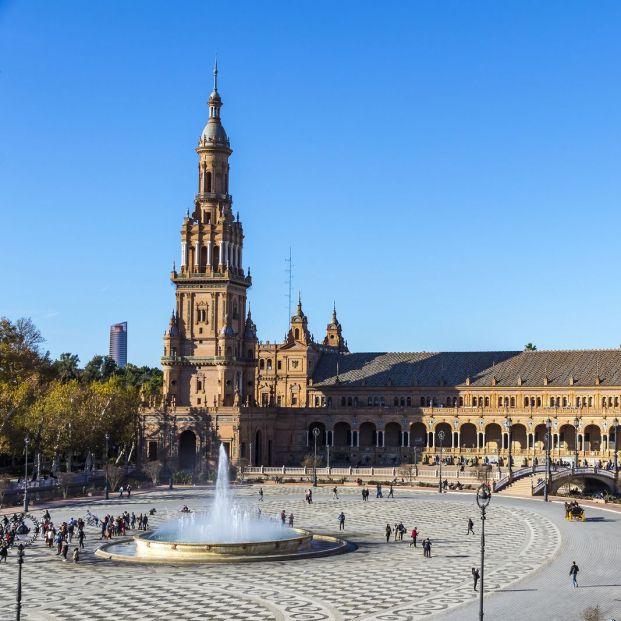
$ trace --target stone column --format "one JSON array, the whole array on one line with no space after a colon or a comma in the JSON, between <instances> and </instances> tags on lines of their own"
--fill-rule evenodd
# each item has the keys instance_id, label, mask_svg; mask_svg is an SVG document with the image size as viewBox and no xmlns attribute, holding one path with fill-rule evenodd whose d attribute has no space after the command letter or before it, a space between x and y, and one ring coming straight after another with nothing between
<instances>
[{"instance_id":1,"label":"stone column","mask_svg":"<svg viewBox=\"0 0 621 621\"><path fill-rule=\"evenodd\" d=\"M187 242L183 241L182 243L181 241L181 266L185 268L187 268L186 261L187 263Z\"/></svg>"},{"instance_id":2,"label":"stone column","mask_svg":"<svg viewBox=\"0 0 621 621\"><path fill-rule=\"evenodd\" d=\"M196 240L195 244L195 248L194 267L198 270L200 263L200 241Z\"/></svg>"},{"instance_id":3,"label":"stone column","mask_svg":"<svg viewBox=\"0 0 621 621\"><path fill-rule=\"evenodd\" d=\"M211 268L212 256L212 243L210 240L207 244L207 260L206 265Z\"/></svg>"}]
</instances>

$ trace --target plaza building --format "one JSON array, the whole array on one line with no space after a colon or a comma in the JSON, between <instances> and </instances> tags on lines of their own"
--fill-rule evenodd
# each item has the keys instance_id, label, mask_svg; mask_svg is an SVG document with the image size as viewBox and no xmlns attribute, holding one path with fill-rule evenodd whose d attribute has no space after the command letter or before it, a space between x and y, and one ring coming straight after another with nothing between
<instances>
[{"instance_id":1,"label":"plaza building","mask_svg":"<svg viewBox=\"0 0 621 621\"><path fill-rule=\"evenodd\" d=\"M217 67L209 103L209 119L198 141L198 186L192 213L186 213L181 226L181 260L169 275L175 288L175 306L165 333L162 362L164 379L162 407L141 410L140 440L143 459L160 459L179 468L200 471L212 465L220 442L224 443L233 462L257 465L296 465L317 446L320 456L330 457L331 465L389 465L435 460L440 452L458 459L505 463L511 450L515 465L531 465L544 458L547 442L553 460L600 462L614 459L616 426L621 415L621 350L371 353L350 353L334 306L323 338L315 342L300 298L283 343L260 342L246 301L252 281L250 271L244 268L243 253L244 230L229 191L229 159L233 151L221 120L222 99L217 89Z\"/></svg>"}]
</instances>

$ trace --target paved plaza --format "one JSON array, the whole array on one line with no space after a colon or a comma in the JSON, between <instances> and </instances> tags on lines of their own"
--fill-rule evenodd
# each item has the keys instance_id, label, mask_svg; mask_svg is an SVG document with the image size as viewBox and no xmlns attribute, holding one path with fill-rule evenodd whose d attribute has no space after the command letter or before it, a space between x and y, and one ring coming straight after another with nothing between
<instances>
[{"instance_id":1,"label":"paved plaza","mask_svg":"<svg viewBox=\"0 0 621 621\"><path fill-rule=\"evenodd\" d=\"M376 499L373 487L369 502L362 502L359 488L339 488L339 500L335 500L329 487L316 489L312 506L304 502L304 486L264 486L263 514L276 516L281 510L294 513L296 526L339 536L337 517L342 510L346 516L345 537L359 547L346 555L304 560L218 565L148 565L113 562L93 556L100 542L97 528L87 527L86 550L79 565L61 562L40 540L28 549L24 569L23 618L31 620L186 619L243 620L366 620L401 621L432 618L455 621L478 618L477 594L472 589L471 568L480 565L480 514L472 494L396 490L395 499ZM587 522L564 522L562 504L494 497L488 510L485 578L487 619L579 620L585 607L599 603L608 617L621 619L620 514L587 508ZM213 490L197 488L148 492L120 500L82 502L50 509L55 522L84 515L88 507L98 516L158 508L149 525L154 526L177 515L181 504L200 510L211 502ZM12 552L6 565L0 565L0 619L13 619L17 564ZM402 520L408 531L403 542L385 542L385 526ZM258 486L241 488L238 493L244 502L258 505ZM574 558L580 567L580 589L570 587L569 566ZM420 541L429 536L433 542L431 559L424 558ZM409 532L415 525L420 531L419 547L409 547ZM468 517L474 519L476 536L466 536Z\"/></svg>"}]
</instances>

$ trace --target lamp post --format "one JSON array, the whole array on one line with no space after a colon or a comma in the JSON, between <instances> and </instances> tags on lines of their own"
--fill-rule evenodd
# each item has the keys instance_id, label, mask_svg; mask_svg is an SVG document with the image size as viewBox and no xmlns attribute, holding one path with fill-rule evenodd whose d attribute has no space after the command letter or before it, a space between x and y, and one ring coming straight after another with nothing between
<instances>
[{"instance_id":1,"label":"lamp post","mask_svg":"<svg viewBox=\"0 0 621 621\"><path fill-rule=\"evenodd\" d=\"M107 431L105 434L105 475L105 499L109 501L109 480L108 463L109 441L109 434Z\"/></svg>"},{"instance_id":2,"label":"lamp post","mask_svg":"<svg viewBox=\"0 0 621 621\"><path fill-rule=\"evenodd\" d=\"M549 417L546 421L546 428L547 430L545 435L546 447L546 478L544 490L544 501L548 503L548 497L550 482L550 453L551 431L552 423Z\"/></svg>"},{"instance_id":3,"label":"lamp post","mask_svg":"<svg viewBox=\"0 0 621 621\"><path fill-rule=\"evenodd\" d=\"M618 485L618 459L617 455L618 449L618 432L619 422L618 418L615 418L612 423L613 428L615 433L614 450L614 454L613 459L614 463L615 483L615 492L617 491Z\"/></svg>"},{"instance_id":4,"label":"lamp post","mask_svg":"<svg viewBox=\"0 0 621 621\"><path fill-rule=\"evenodd\" d=\"M578 417L577 416L574 420L575 434L575 449L574 470L579 467L578 466L578 436L580 421Z\"/></svg>"},{"instance_id":5,"label":"lamp post","mask_svg":"<svg viewBox=\"0 0 621 621\"><path fill-rule=\"evenodd\" d=\"M440 442L440 456L439 479L439 487L438 492L442 494L442 458L443 446L443 442L445 435L445 431L441 430L436 434Z\"/></svg>"},{"instance_id":6,"label":"lamp post","mask_svg":"<svg viewBox=\"0 0 621 621\"><path fill-rule=\"evenodd\" d=\"M486 509L491 500L491 495L488 484L484 483L477 489L476 497L476 501L481 511L481 519L482 523L481 534L481 556L480 579L479 608L479 621L483 621L484 615L483 601L484 589L484 567L485 545L485 515Z\"/></svg>"},{"instance_id":7,"label":"lamp post","mask_svg":"<svg viewBox=\"0 0 621 621\"><path fill-rule=\"evenodd\" d=\"M320 431L318 427L313 428L314 444L314 453L313 476L313 487L317 487L317 441L319 434L320 436Z\"/></svg>"},{"instance_id":8,"label":"lamp post","mask_svg":"<svg viewBox=\"0 0 621 621\"><path fill-rule=\"evenodd\" d=\"M23 509L24 513L27 513L29 509L28 488L28 450L30 439L27 434L24 439L25 447L25 467L24 490L24 498Z\"/></svg>"},{"instance_id":9,"label":"lamp post","mask_svg":"<svg viewBox=\"0 0 621 621\"><path fill-rule=\"evenodd\" d=\"M17 554L18 570L17 592L16 601L16 621L21 621L21 607L22 585L22 569L24 554L24 546L21 542L18 547L18 556Z\"/></svg>"},{"instance_id":10,"label":"lamp post","mask_svg":"<svg viewBox=\"0 0 621 621\"><path fill-rule=\"evenodd\" d=\"M508 453L509 479L509 483L511 483L513 474L512 469L512 421L510 417L507 417L505 423L506 427L508 431Z\"/></svg>"}]
</instances>

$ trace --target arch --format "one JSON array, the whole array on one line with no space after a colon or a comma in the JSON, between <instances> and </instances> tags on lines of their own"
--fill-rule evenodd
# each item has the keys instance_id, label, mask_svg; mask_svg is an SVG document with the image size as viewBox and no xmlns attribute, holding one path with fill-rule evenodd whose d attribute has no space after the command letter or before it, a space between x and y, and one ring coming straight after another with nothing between
<instances>
[{"instance_id":1,"label":"arch","mask_svg":"<svg viewBox=\"0 0 621 621\"><path fill-rule=\"evenodd\" d=\"M325 446L326 442L326 429L324 423L320 422L314 422L309 425L309 446L314 449L314 429L318 429L320 433L317 438L317 447L321 447Z\"/></svg>"},{"instance_id":2,"label":"arch","mask_svg":"<svg viewBox=\"0 0 621 621\"><path fill-rule=\"evenodd\" d=\"M294 338L297 340L299 340L300 334L300 332L298 328L295 328L294 334Z\"/></svg>"},{"instance_id":3,"label":"arch","mask_svg":"<svg viewBox=\"0 0 621 621\"><path fill-rule=\"evenodd\" d=\"M180 469L185 470L194 470L196 462L196 436L194 432L190 430L186 430L180 434L178 442L179 464Z\"/></svg>"},{"instance_id":4,"label":"arch","mask_svg":"<svg viewBox=\"0 0 621 621\"><path fill-rule=\"evenodd\" d=\"M371 422L365 422L360 426L359 439L359 445L362 447L372 447L376 446L377 438L377 433L375 424Z\"/></svg>"},{"instance_id":5,"label":"arch","mask_svg":"<svg viewBox=\"0 0 621 621\"><path fill-rule=\"evenodd\" d=\"M502 433L500 425L493 423L489 423L485 428L485 452L491 452L496 453L501 449L502 445Z\"/></svg>"},{"instance_id":6,"label":"arch","mask_svg":"<svg viewBox=\"0 0 621 621\"><path fill-rule=\"evenodd\" d=\"M534 439L535 437L534 446L535 450L540 453L544 453L546 448L545 435L547 433L546 424L539 424L535 427L534 434Z\"/></svg>"},{"instance_id":7,"label":"arch","mask_svg":"<svg viewBox=\"0 0 621 621\"><path fill-rule=\"evenodd\" d=\"M425 425L421 422L414 422L410 427L410 446L414 446L427 447L427 431Z\"/></svg>"},{"instance_id":8,"label":"arch","mask_svg":"<svg viewBox=\"0 0 621 621\"><path fill-rule=\"evenodd\" d=\"M466 448L477 448L477 431L476 426L472 423L466 423L461 426L460 431L460 439L461 447Z\"/></svg>"},{"instance_id":9,"label":"arch","mask_svg":"<svg viewBox=\"0 0 621 621\"><path fill-rule=\"evenodd\" d=\"M336 446L343 446L343 447L351 445L351 427L349 423L342 421L334 424L334 433L333 444Z\"/></svg>"},{"instance_id":10,"label":"arch","mask_svg":"<svg viewBox=\"0 0 621 621\"><path fill-rule=\"evenodd\" d=\"M148 447L147 456L149 461L156 461L158 458L158 445L157 441L149 441L148 443Z\"/></svg>"},{"instance_id":11,"label":"arch","mask_svg":"<svg viewBox=\"0 0 621 621\"><path fill-rule=\"evenodd\" d=\"M559 433L560 437L560 448L569 451L575 451L576 443L576 435L577 435L575 426L570 424L565 424L560 427Z\"/></svg>"},{"instance_id":12,"label":"arch","mask_svg":"<svg viewBox=\"0 0 621 621\"><path fill-rule=\"evenodd\" d=\"M205 175L205 187L204 191L207 193L211 193L212 191L212 173L211 171L207 171Z\"/></svg>"},{"instance_id":13,"label":"arch","mask_svg":"<svg viewBox=\"0 0 621 621\"><path fill-rule=\"evenodd\" d=\"M213 269L217 269L217 265L218 267L220 263L220 250L218 246L214 246L212 252L213 253L211 266L212 264L213 268Z\"/></svg>"},{"instance_id":14,"label":"arch","mask_svg":"<svg viewBox=\"0 0 621 621\"><path fill-rule=\"evenodd\" d=\"M435 430L435 443L436 448L440 448L441 446L445 449L452 448L452 430L450 425L446 422L442 422L437 424ZM438 435L440 431L444 432L444 438L442 442L440 440L439 435Z\"/></svg>"},{"instance_id":15,"label":"arch","mask_svg":"<svg viewBox=\"0 0 621 621\"><path fill-rule=\"evenodd\" d=\"M594 424L590 424L584 428L584 447L585 451L600 451L601 447L601 432L600 427Z\"/></svg>"},{"instance_id":16,"label":"arch","mask_svg":"<svg viewBox=\"0 0 621 621\"><path fill-rule=\"evenodd\" d=\"M385 426L384 437L384 446L393 448L401 446L401 424L394 422L390 422Z\"/></svg>"},{"instance_id":17,"label":"arch","mask_svg":"<svg viewBox=\"0 0 621 621\"><path fill-rule=\"evenodd\" d=\"M526 427L522 424L518 423L513 425L511 429L511 447L512 451L524 451L527 447L527 434Z\"/></svg>"}]
</instances>

